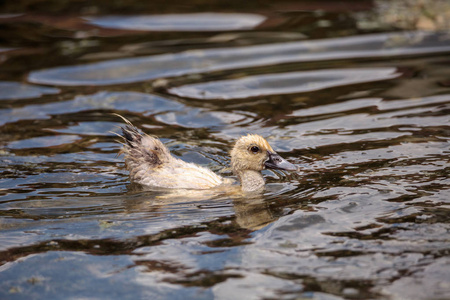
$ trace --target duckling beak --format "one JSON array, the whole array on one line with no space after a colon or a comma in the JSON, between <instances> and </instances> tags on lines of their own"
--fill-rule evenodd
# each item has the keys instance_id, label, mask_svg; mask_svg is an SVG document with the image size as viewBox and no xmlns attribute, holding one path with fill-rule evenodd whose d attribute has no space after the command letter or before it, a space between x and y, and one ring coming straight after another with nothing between
<instances>
[{"instance_id":1,"label":"duckling beak","mask_svg":"<svg viewBox=\"0 0 450 300\"><path fill-rule=\"evenodd\" d=\"M281 157L281 156L276 153L268 151L269 157L267 161L265 163L265 167L271 169L275 169L291 171L296 171L297 167Z\"/></svg>"}]
</instances>

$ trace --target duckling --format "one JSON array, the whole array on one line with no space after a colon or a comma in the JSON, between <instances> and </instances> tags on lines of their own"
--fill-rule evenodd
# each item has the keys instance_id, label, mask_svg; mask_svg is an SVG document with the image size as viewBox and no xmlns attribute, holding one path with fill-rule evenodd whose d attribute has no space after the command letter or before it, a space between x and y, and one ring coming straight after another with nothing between
<instances>
[{"instance_id":1,"label":"duckling","mask_svg":"<svg viewBox=\"0 0 450 300\"><path fill-rule=\"evenodd\" d=\"M254 134L249 134L238 139L231 151L231 168L240 181L241 185L243 191L255 191L264 189L265 182L261 172L264 168L281 170L294 171L298 168L284 159L274 151L270 145L262 136Z\"/></svg>"},{"instance_id":2,"label":"duckling","mask_svg":"<svg viewBox=\"0 0 450 300\"><path fill-rule=\"evenodd\" d=\"M142 185L154 187L184 189L209 189L221 186L227 186L233 183L232 179L224 178L205 168L192 163L185 162L171 155L170 151L158 138L142 133L126 119L122 117L127 124L122 129L123 147L118 154L124 154L126 167L130 173L131 181ZM277 154L263 137L255 134L249 134L238 139L231 152L231 168L240 181L242 191L248 192L264 190L265 182L260 170L267 168L292 171L297 170L296 166L290 163Z\"/></svg>"}]
</instances>

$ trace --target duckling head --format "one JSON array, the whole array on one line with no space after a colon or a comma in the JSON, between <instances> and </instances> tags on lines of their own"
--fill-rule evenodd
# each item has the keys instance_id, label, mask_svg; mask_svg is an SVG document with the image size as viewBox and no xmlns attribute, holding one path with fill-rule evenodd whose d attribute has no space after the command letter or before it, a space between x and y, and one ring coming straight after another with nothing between
<instances>
[{"instance_id":1,"label":"duckling head","mask_svg":"<svg viewBox=\"0 0 450 300\"><path fill-rule=\"evenodd\" d=\"M249 134L238 139L231 152L231 166L235 173L239 173L247 170L256 171L260 171L267 168L270 169L275 169L293 171L297 170L297 167L284 159L274 151L268 142L261 136L254 134Z\"/></svg>"}]
</instances>

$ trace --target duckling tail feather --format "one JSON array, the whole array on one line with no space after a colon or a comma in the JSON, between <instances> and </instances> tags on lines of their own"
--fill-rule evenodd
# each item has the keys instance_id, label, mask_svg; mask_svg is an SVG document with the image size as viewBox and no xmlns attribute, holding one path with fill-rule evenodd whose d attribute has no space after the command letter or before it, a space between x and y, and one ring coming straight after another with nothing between
<instances>
[{"instance_id":1,"label":"duckling tail feather","mask_svg":"<svg viewBox=\"0 0 450 300\"><path fill-rule=\"evenodd\" d=\"M141 132L139 129L130 123L128 123L121 127L123 141L122 143L123 147L119 153L124 154L126 167L130 172L130 176L133 181L140 182L142 178L148 175L153 169L158 168L164 163L171 161L173 159L170 154L170 152L160 140L156 138Z\"/></svg>"},{"instance_id":2,"label":"duckling tail feather","mask_svg":"<svg viewBox=\"0 0 450 300\"><path fill-rule=\"evenodd\" d=\"M128 164L132 163L132 161L137 164L147 164L147 168L149 166L154 167L161 164L163 159L168 156L166 152L168 152L158 139L152 137L142 133L134 126L129 123L120 129L122 129L122 136L125 142L124 144L123 142L124 148L122 151L125 155L125 159Z\"/></svg>"},{"instance_id":3,"label":"duckling tail feather","mask_svg":"<svg viewBox=\"0 0 450 300\"><path fill-rule=\"evenodd\" d=\"M123 138L130 147L134 148L136 144L140 142L142 138L142 135L135 126L131 125L126 125L120 129L122 129Z\"/></svg>"}]
</instances>

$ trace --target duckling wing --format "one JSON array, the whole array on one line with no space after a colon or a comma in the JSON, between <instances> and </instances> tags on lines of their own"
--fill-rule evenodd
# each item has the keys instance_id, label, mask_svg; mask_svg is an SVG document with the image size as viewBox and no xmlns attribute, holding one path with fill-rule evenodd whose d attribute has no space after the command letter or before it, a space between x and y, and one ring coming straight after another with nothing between
<instances>
[{"instance_id":1,"label":"duckling wing","mask_svg":"<svg viewBox=\"0 0 450 300\"><path fill-rule=\"evenodd\" d=\"M227 182L221 177L209 170L191 163L187 163L178 159L174 158L170 162L164 163L155 168L143 170L134 174L134 181L144 185L157 187L185 189L207 189L218 186Z\"/></svg>"}]
</instances>

